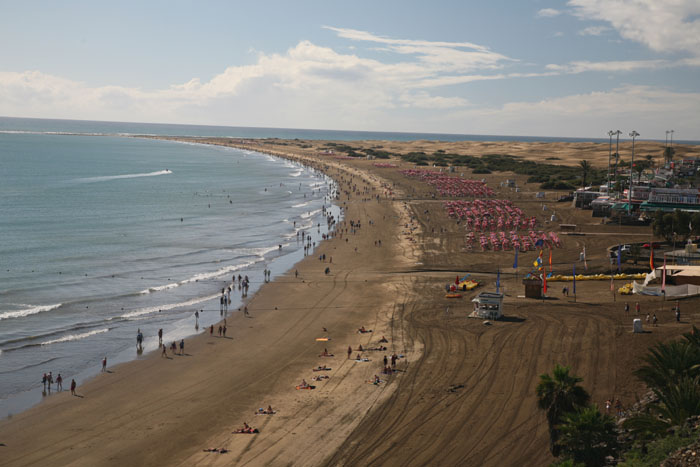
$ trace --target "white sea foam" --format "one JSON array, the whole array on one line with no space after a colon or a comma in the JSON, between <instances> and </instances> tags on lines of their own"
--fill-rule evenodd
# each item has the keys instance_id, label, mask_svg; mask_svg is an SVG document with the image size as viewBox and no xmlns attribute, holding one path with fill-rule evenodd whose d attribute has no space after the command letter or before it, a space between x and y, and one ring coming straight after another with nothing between
<instances>
[{"instance_id":1,"label":"white sea foam","mask_svg":"<svg viewBox=\"0 0 700 467\"><path fill-rule=\"evenodd\" d=\"M131 312L121 315L121 318L128 319L134 319L141 316L162 311L166 311L178 308L190 306L206 301L212 300L218 298L220 294L215 294L207 296L195 298L187 301L176 303L166 304L142 308L137 309Z\"/></svg>"},{"instance_id":2,"label":"white sea foam","mask_svg":"<svg viewBox=\"0 0 700 467\"><path fill-rule=\"evenodd\" d=\"M0 320L5 319L15 318L19 318L55 309L61 306L63 304L59 303L57 304L36 306L28 305L21 304L20 306L29 307L21 310L11 311L0 313Z\"/></svg>"},{"instance_id":3,"label":"white sea foam","mask_svg":"<svg viewBox=\"0 0 700 467\"><path fill-rule=\"evenodd\" d=\"M178 287L181 284L177 283L170 283L165 285L150 287L141 291L140 290L140 294L146 294L159 291L166 290Z\"/></svg>"},{"instance_id":4,"label":"white sea foam","mask_svg":"<svg viewBox=\"0 0 700 467\"><path fill-rule=\"evenodd\" d=\"M292 208L298 208L306 206L312 202L310 201L308 201L303 203L297 204L292 206Z\"/></svg>"},{"instance_id":5,"label":"white sea foam","mask_svg":"<svg viewBox=\"0 0 700 467\"><path fill-rule=\"evenodd\" d=\"M80 183L90 183L106 181L121 179L125 179L146 177L150 177L163 175L172 174L173 172L167 169L159 171L146 173L126 174L122 175L106 176L91 177L75 179L74 178L73 182Z\"/></svg>"},{"instance_id":6,"label":"white sea foam","mask_svg":"<svg viewBox=\"0 0 700 467\"><path fill-rule=\"evenodd\" d=\"M108 332L109 331L108 327L103 329L99 329L84 333L78 334L73 334L61 337L61 338L54 339L47 341L41 343L41 345L49 345L57 343L72 341L83 339L91 336Z\"/></svg>"},{"instance_id":7,"label":"white sea foam","mask_svg":"<svg viewBox=\"0 0 700 467\"><path fill-rule=\"evenodd\" d=\"M316 209L318 210L311 211L307 213L301 214L300 218L301 217L305 219L312 217L322 211L321 209Z\"/></svg>"},{"instance_id":8,"label":"white sea foam","mask_svg":"<svg viewBox=\"0 0 700 467\"><path fill-rule=\"evenodd\" d=\"M298 177L303 173L303 169L300 169L295 172L291 174L289 175L293 177Z\"/></svg>"},{"instance_id":9,"label":"white sea foam","mask_svg":"<svg viewBox=\"0 0 700 467\"><path fill-rule=\"evenodd\" d=\"M176 283L169 283L165 285L150 287L139 292L141 294L148 294L154 292L171 289L187 284L223 276L227 275L233 272L255 264L258 261L250 261L244 263L221 268L215 271L200 273ZM262 256L266 253L277 249L277 247L269 247L265 248L254 248L248 249L251 254ZM238 250L243 253L246 249Z\"/></svg>"}]
</instances>

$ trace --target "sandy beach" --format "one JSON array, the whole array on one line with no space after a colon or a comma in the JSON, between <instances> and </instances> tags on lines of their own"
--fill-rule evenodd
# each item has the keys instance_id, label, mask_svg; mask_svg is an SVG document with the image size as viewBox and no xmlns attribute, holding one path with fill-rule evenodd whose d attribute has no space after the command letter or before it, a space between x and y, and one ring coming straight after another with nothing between
<instances>
[{"instance_id":1,"label":"sandy beach","mask_svg":"<svg viewBox=\"0 0 700 467\"><path fill-rule=\"evenodd\" d=\"M541 373L550 371L555 362L570 365L598 405L612 396L630 406L645 390L631 374L644 350L654 343L680 335L698 322L698 298L683 300L684 319L675 323L669 304L655 297L613 296L607 282L580 282L576 299L561 295L561 283L553 283L550 301L524 299L521 279L537 253L521 253L519 277L512 268L513 251L465 251L464 230L445 214L441 200L433 199L426 183L400 175L398 168L414 167L397 160L375 161L320 155L321 143L305 141L244 141L195 139L196 142L236 146L292 158L323 171L337 181L345 217L332 239L323 242L292 271L263 286L248 305L250 318L234 312L227 320L227 338L205 332L186 340L185 355L156 354L114 367L77 387L78 398L65 391L0 424L0 465L442 465L545 465L550 462L546 419L537 406L534 388ZM619 243L650 240L649 228L606 225L569 206L535 198L536 184L525 184L525 177L506 172L480 175L498 194L544 222L543 202L556 211L560 223L578 224L579 236L562 236L563 247L554 250L553 268L568 274L584 246L587 250L589 272L606 272L609 266L605 248ZM584 157L597 166L607 163L608 145L576 143L484 143L380 142L384 149L399 152L447 150L463 154L505 153L534 158L544 150L555 153L561 164L574 165ZM497 269L505 292L505 319L488 325L465 317L472 307L470 299L481 290L494 290ZM631 317L622 313L624 302L640 302L643 312L656 311L661 324L646 335L631 334ZM457 301L445 299L443 286L468 272L484 284ZM395 375L382 375L383 356L399 355ZM499 185L508 177L525 187L520 194ZM246 423L259 430L259 434L232 434ZM272 405L275 415L254 415L258 408ZM316 387L312 390L295 390L303 379ZM656 143L649 143L643 150L658 153ZM387 351L357 350L361 344L364 349L386 346ZM378 167L375 162L390 162L398 167ZM318 366L329 366L329 371L313 372ZM311 380L324 373L329 379ZM358 354L370 361L354 361ZM226 453L203 451L224 448ZM379 142L357 142L368 147ZM383 382L372 385L376 374ZM362 226L352 230L350 220ZM358 333L361 326L373 332Z\"/></svg>"}]
</instances>

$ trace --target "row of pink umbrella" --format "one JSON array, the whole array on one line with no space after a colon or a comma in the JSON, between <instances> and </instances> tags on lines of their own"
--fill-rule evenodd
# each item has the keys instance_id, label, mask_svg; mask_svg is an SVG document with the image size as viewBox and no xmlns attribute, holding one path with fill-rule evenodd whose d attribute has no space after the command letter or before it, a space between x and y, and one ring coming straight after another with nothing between
<instances>
[{"instance_id":1,"label":"row of pink umbrella","mask_svg":"<svg viewBox=\"0 0 700 467\"><path fill-rule=\"evenodd\" d=\"M485 200L463 201L446 201L444 205L449 217L459 219L465 222L467 230L485 231L486 230L520 230L533 229L537 226L537 221L536 217L529 217L519 208L507 200L493 199Z\"/></svg>"},{"instance_id":2,"label":"row of pink umbrella","mask_svg":"<svg viewBox=\"0 0 700 467\"><path fill-rule=\"evenodd\" d=\"M530 230L527 235L520 235L515 231L511 231L507 233L503 231L495 232L490 232L487 237L484 233L479 235L478 240L482 251L491 250L509 250L517 248L520 251L528 251L546 247L550 248L555 247L559 248L562 246L558 235L554 232L547 232L539 231L537 232ZM468 232L466 237L467 247L472 250L477 240L477 238L474 232Z\"/></svg>"},{"instance_id":3,"label":"row of pink umbrella","mask_svg":"<svg viewBox=\"0 0 700 467\"><path fill-rule=\"evenodd\" d=\"M490 197L494 196L495 192L482 181L450 176L440 172L411 169L401 170L402 175L412 178L417 178L435 187L440 196L451 197Z\"/></svg>"}]
</instances>

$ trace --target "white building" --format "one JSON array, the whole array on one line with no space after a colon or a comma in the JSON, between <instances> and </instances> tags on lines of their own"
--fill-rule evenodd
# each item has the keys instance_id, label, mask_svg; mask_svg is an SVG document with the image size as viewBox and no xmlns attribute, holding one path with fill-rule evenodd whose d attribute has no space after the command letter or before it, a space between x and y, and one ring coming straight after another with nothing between
<instances>
[{"instance_id":1,"label":"white building","mask_svg":"<svg viewBox=\"0 0 700 467\"><path fill-rule=\"evenodd\" d=\"M494 320L502 318L502 307L504 295L502 293L488 292L480 292L472 301L474 304L474 309L470 316L471 317Z\"/></svg>"}]
</instances>

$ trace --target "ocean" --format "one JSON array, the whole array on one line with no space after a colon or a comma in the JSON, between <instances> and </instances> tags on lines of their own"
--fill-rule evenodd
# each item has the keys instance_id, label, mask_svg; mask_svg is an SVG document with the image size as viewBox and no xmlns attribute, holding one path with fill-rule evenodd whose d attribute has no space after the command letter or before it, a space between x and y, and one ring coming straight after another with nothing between
<instances>
[{"instance_id":1,"label":"ocean","mask_svg":"<svg viewBox=\"0 0 700 467\"><path fill-rule=\"evenodd\" d=\"M54 378L60 373L67 384L73 377L80 383L97 372L105 355L110 365L140 357L136 350L137 329L145 335L145 352L158 348L157 330L163 327L166 343L194 334L221 319L220 290L231 285L233 275L250 277L249 298L263 282L263 269L270 269L273 277L288 270L305 255L299 232L307 232L317 244L328 230L324 207L338 219L340 210L329 202L335 188L331 180L314 170L269 155L229 148L100 134L91 121L79 126L56 127L52 120L43 128L33 125L0 133L0 416L4 417L25 409L42 399L42 374L52 371ZM244 300L236 279L227 313L237 313ZM138 133L151 132L135 124L132 128ZM201 313L197 323L193 313Z\"/></svg>"}]
</instances>

